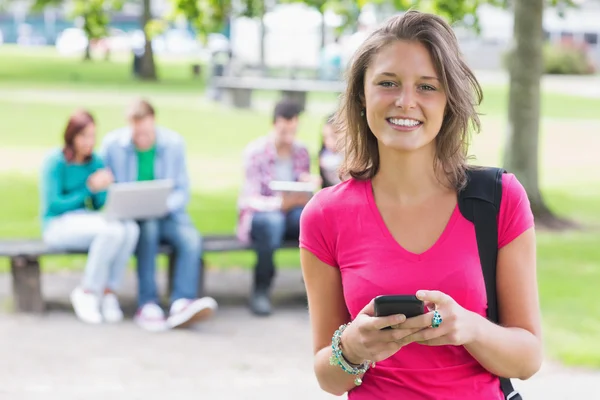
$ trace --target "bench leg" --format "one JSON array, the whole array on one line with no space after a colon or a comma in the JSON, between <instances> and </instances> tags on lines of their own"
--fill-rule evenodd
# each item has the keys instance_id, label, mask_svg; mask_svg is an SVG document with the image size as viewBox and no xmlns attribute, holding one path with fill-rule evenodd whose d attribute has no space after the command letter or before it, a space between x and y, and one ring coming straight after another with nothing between
<instances>
[{"instance_id":1,"label":"bench leg","mask_svg":"<svg viewBox=\"0 0 600 400\"><path fill-rule=\"evenodd\" d=\"M41 293L41 282L39 261L37 257L20 256L11 258L11 267L13 282L13 291L14 305L17 312L34 313L43 313L45 309L45 305Z\"/></svg>"},{"instance_id":2,"label":"bench leg","mask_svg":"<svg viewBox=\"0 0 600 400\"><path fill-rule=\"evenodd\" d=\"M223 98L225 103L236 108L247 109L251 108L251 97L252 91L249 89L229 89L223 89Z\"/></svg>"}]
</instances>

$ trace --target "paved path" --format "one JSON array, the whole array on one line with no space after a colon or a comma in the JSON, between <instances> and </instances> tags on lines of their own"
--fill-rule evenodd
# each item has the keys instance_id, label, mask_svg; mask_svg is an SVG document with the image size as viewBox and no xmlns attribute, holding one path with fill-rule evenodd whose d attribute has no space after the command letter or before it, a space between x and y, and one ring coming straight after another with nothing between
<instances>
[{"instance_id":1,"label":"paved path","mask_svg":"<svg viewBox=\"0 0 600 400\"><path fill-rule=\"evenodd\" d=\"M44 276L44 291L51 307L44 317L16 315L4 311L0 312L0 398L8 400L81 400L110 399L117 400L211 399L227 400L256 399L323 400L336 398L320 391L313 376L309 324L299 271L286 271L280 274L275 295L278 307L272 318L262 319L251 317L244 305L249 286L249 272L232 270L227 272L209 271L207 282L208 290L221 304L220 311L213 321L191 331L174 331L156 334L141 331L128 320L120 325L94 327L82 324L75 319L66 300L70 289L78 281L79 273L60 273ZM536 377L523 383L517 381L527 399L559 400L591 398L600 379L600 373L567 370L547 364ZM124 290L124 308L130 317L133 310L134 279L129 275ZM0 301L5 309L10 295L10 275L0 275Z\"/></svg>"}]
</instances>

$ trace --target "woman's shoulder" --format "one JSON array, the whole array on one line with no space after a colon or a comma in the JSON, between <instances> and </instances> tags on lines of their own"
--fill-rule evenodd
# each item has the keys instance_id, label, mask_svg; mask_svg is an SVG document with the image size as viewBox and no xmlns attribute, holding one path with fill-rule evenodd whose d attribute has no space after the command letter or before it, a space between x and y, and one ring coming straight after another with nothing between
<instances>
[{"instance_id":1,"label":"woman's shoulder","mask_svg":"<svg viewBox=\"0 0 600 400\"><path fill-rule=\"evenodd\" d=\"M45 156L43 162L45 166L54 166L64 164L66 163L66 161L62 148L53 148L48 151Z\"/></svg>"},{"instance_id":2,"label":"woman's shoulder","mask_svg":"<svg viewBox=\"0 0 600 400\"><path fill-rule=\"evenodd\" d=\"M321 189L315 196L323 206L329 209L337 209L346 207L351 204L358 203L364 204L365 196L365 186L368 181L350 178L335 185Z\"/></svg>"},{"instance_id":3,"label":"woman's shoulder","mask_svg":"<svg viewBox=\"0 0 600 400\"><path fill-rule=\"evenodd\" d=\"M527 198L527 194L524 187L515 174L508 172L502 174L502 203L511 202L510 200L521 199L524 197Z\"/></svg>"},{"instance_id":4,"label":"woman's shoulder","mask_svg":"<svg viewBox=\"0 0 600 400\"><path fill-rule=\"evenodd\" d=\"M358 206L362 206L366 203L365 190L365 186L368 181L358 180L351 178L333 186L327 187L322 189L314 195L304 209L314 210L321 214L326 214L329 216L336 216L346 212L350 212Z\"/></svg>"}]
</instances>

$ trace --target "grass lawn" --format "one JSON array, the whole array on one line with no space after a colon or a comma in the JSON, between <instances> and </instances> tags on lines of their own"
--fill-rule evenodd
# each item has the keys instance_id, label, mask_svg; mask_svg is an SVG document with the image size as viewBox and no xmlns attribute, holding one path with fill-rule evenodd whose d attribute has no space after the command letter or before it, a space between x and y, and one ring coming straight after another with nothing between
<instances>
[{"instance_id":1,"label":"grass lawn","mask_svg":"<svg viewBox=\"0 0 600 400\"><path fill-rule=\"evenodd\" d=\"M189 61L159 62L163 83L138 83L130 79L128 62L82 62L78 59L61 59L47 52L32 55L9 47L0 49L0 189L3 197L0 213L0 238L39 237L37 178L40 162L48 148L59 145L67 115L77 106L89 107L97 117L100 136L123 123L123 109L132 96L146 94L157 106L159 122L180 132L186 138L188 162L194 193L189 209L194 221L202 232L232 233L236 220L235 206L237 190L241 177L240 153L248 141L269 131L269 107L252 110L230 110L203 100L204 81L190 79ZM600 173L600 160L595 154L599 144L600 120L598 116L600 101L547 93L543 97L543 114L541 142L540 177L544 193L551 207L558 212L588 224L591 228L587 231L562 233L539 232L538 237L538 263L540 294L544 320L546 346L550 355L570 364L600 367L600 302L596 301L597 286L600 281ZM472 150L481 164L498 165L506 124L506 87L485 87L483 133L475 137ZM330 106L311 110L302 117L300 137L315 153L319 144L319 129L322 119L336 104L330 100ZM209 255L209 267L248 267L254 262L251 253ZM53 257L43 259L44 271L83 267L83 257ZM277 255L279 265L298 268L297 250L285 250ZM275 93L265 93L258 97L267 105L275 99ZM1 259L0 270L8 271L8 260ZM313 100L324 103L332 97L318 96Z\"/></svg>"}]
</instances>

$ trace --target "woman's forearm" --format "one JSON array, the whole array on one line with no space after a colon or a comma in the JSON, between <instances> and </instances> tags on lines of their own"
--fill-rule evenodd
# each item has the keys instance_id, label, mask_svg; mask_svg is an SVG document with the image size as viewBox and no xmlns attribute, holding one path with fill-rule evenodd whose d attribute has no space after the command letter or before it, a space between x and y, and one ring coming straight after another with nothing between
<instances>
[{"instance_id":1,"label":"woman's forearm","mask_svg":"<svg viewBox=\"0 0 600 400\"><path fill-rule=\"evenodd\" d=\"M510 328L497 325L489 321L480 315L474 314L476 321L476 331L475 338L471 343L464 345L467 350L482 366L495 375L509 378L528 379L538 371L542 363L543 353L541 341L533 333L521 328Z\"/></svg>"},{"instance_id":2,"label":"woman's forearm","mask_svg":"<svg viewBox=\"0 0 600 400\"><path fill-rule=\"evenodd\" d=\"M321 389L336 396L341 396L356 386L354 382L357 376L346 373L340 366L336 365L332 366L329 361L332 354L331 346L327 346L315 354L315 373Z\"/></svg>"}]
</instances>

